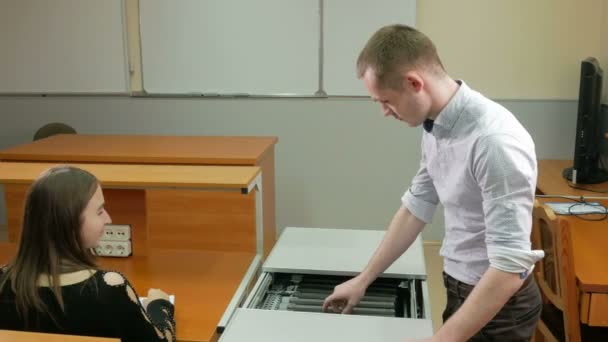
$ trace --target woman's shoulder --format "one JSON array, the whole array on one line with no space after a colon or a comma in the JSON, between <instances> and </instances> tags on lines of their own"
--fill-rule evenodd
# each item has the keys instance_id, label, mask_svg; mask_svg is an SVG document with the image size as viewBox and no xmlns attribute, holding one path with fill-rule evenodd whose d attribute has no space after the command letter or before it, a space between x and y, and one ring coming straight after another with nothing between
<instances>
[{"instance_id":1,"label":"woman's shoulder","mask_svg":"<svg viewBox=\"0 0 608 342\"><path fill-rule=\"evenodd\" d=\"M106 285L113 287L130 285L129 281L125 275L118 271L112 270L99 270L96 275L97 279Z\"/></svg>"},{"instance_id":2,"label":"woman's shoulder","mask_svg":"<svg viewBox=\"0 0 608 342\"><path fill-rule=\"evenodd\" d=\"M135 291L133 287L126 276L119 271L111 270L100 270L95 275L96 279L95 279L100 288L104 288L111 293L123 295L126 293L131 297L137 298Z\"/></svg>"},{"instance_id":3,"label":"woman's shoulder","mask_svg":"<svg viewBox=\"0 0 608 342\"><path fill-rule=\"evenodd\" d=\"M96 281L100 289L100 295L108 300L108 303L127 302L132 302L136 304L140 303L138 294L125 275L118 271L110 270L99 270L96 275Z\"/></svg>"}]
</instances>

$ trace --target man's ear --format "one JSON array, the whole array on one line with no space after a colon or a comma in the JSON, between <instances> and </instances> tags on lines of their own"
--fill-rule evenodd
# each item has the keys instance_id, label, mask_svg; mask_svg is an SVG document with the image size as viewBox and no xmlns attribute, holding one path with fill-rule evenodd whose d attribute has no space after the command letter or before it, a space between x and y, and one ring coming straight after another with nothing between
<instances>
[{"instance_id":1,"label":"man's ear","mask_svg":"<svg viewBox=\"0 0 608 342\"><path fill-rule=\"evenodd\" d=\"M417 93L419 92L423 89L424 85L424 81L420 74L414 71L406 71L403 76L404 88L409 89Z\"/></svg>"}]
</instances>

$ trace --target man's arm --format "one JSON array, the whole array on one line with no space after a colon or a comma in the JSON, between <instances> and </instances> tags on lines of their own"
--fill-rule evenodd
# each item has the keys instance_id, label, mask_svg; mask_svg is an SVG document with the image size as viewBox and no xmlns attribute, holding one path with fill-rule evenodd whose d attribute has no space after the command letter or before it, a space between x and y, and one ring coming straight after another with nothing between
<instances>
[{"instance_id":1,"label":"man's arm","mask_svg":"<svg viewBox=\"0 0 608 342\"><path fill-rule=\"evenodd\" d=\"M369 285L401 255L407 250L427 223L431 222L432 217L439 200L436 190L426 167L426 162L423 139L422 156L419 169L410 187L402 197L402 205L397 211L392 220L382 241L365 269L356 277L335 287L334 292L326 298L323 304L324 311L331 307L334 312L350 313L355 305L360 301Z\"/></svg>"},{"instance_id":2,"label":"man's arm","mask_svg":"<svg viewBox=\"0 0 608 342\"><path fill-rule=\"evenodd\" d=\"M381 243L377 249L369 263L359 276L364 283L366 288L384 271L409 248L418 235L424 227L425 223L410 213L408 209L403 206L401 206L394 216Z\"/></svg>"},{"instance_id":3,"label":"man's arm","mask_svg":"<svg viewBox=\"0 0 608 342\"><path fill-rule=\"evenodd\" d=\"M446 322L435 335L436 340L443 342L446 341L465 341L474 335L484 327L502 308L508 300L522 285L524 280L520 278L520 274L506 272L490 267L485 273L469 295L461 307Z\"/></svg>"},{"instance_id":4,"label":"man's arm","mask_svg":"<svg viewBox=\"0 0 608 342\"><path fill-rule=\"evenodd\" d=\"M354 278L344 283L337 286L332 294L324 300L323 307L324 312L331 307L334 312L350 313L355 305L360 301L369 285L400 256L405 252L413 242L424 227L425 223L410 213L408 209L402 206L396 213L393 218L382 241L364 271Z\"/></svg>"}]
</instances>

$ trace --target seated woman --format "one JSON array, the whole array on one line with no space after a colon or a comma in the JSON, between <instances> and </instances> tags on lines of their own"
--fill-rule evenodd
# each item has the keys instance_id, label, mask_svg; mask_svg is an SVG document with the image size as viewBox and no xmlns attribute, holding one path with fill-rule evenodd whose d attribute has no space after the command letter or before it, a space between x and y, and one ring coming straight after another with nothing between
<instances>
[{"instance_id":1,"label":"seated woman","mask_svg":"<svg viewBox=\"0 0 608 342\"><path fill-rule=\"evenodd\" d=\"M97 179L88 172L71 166L60 166L43 173L33 184L29 190L26 201L21 236L16 256L10 263L0 269L0 329L16 330L118 338L125 342L132 341L175 341L174 309L166 294L159 290L150 290L146 303L142 306L135 291L126 278L119 273L98 269L92 249L98 245L105 225L112 222L104 207L104 198Z\"/></svg>"}]
</instances>

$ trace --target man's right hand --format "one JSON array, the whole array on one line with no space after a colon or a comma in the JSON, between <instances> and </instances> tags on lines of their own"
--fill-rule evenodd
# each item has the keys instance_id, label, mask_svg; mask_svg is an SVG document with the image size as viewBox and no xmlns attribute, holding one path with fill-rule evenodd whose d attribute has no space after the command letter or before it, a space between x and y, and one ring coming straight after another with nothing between
<instances>
[{"instance_id":1,"label":"man's right hand","mask_svg":"<svg viewBox=\"0 0 608 342\"><path fill-rule=\"evenodd\" d=\"M323 310L325 313L329 309L336 313L349 314L353 311L354 306L358 304L365 293L367 287L359 276L347 281L335 287L333 293L325 299L323 306Z\"/></svg>"}]
</instances>

